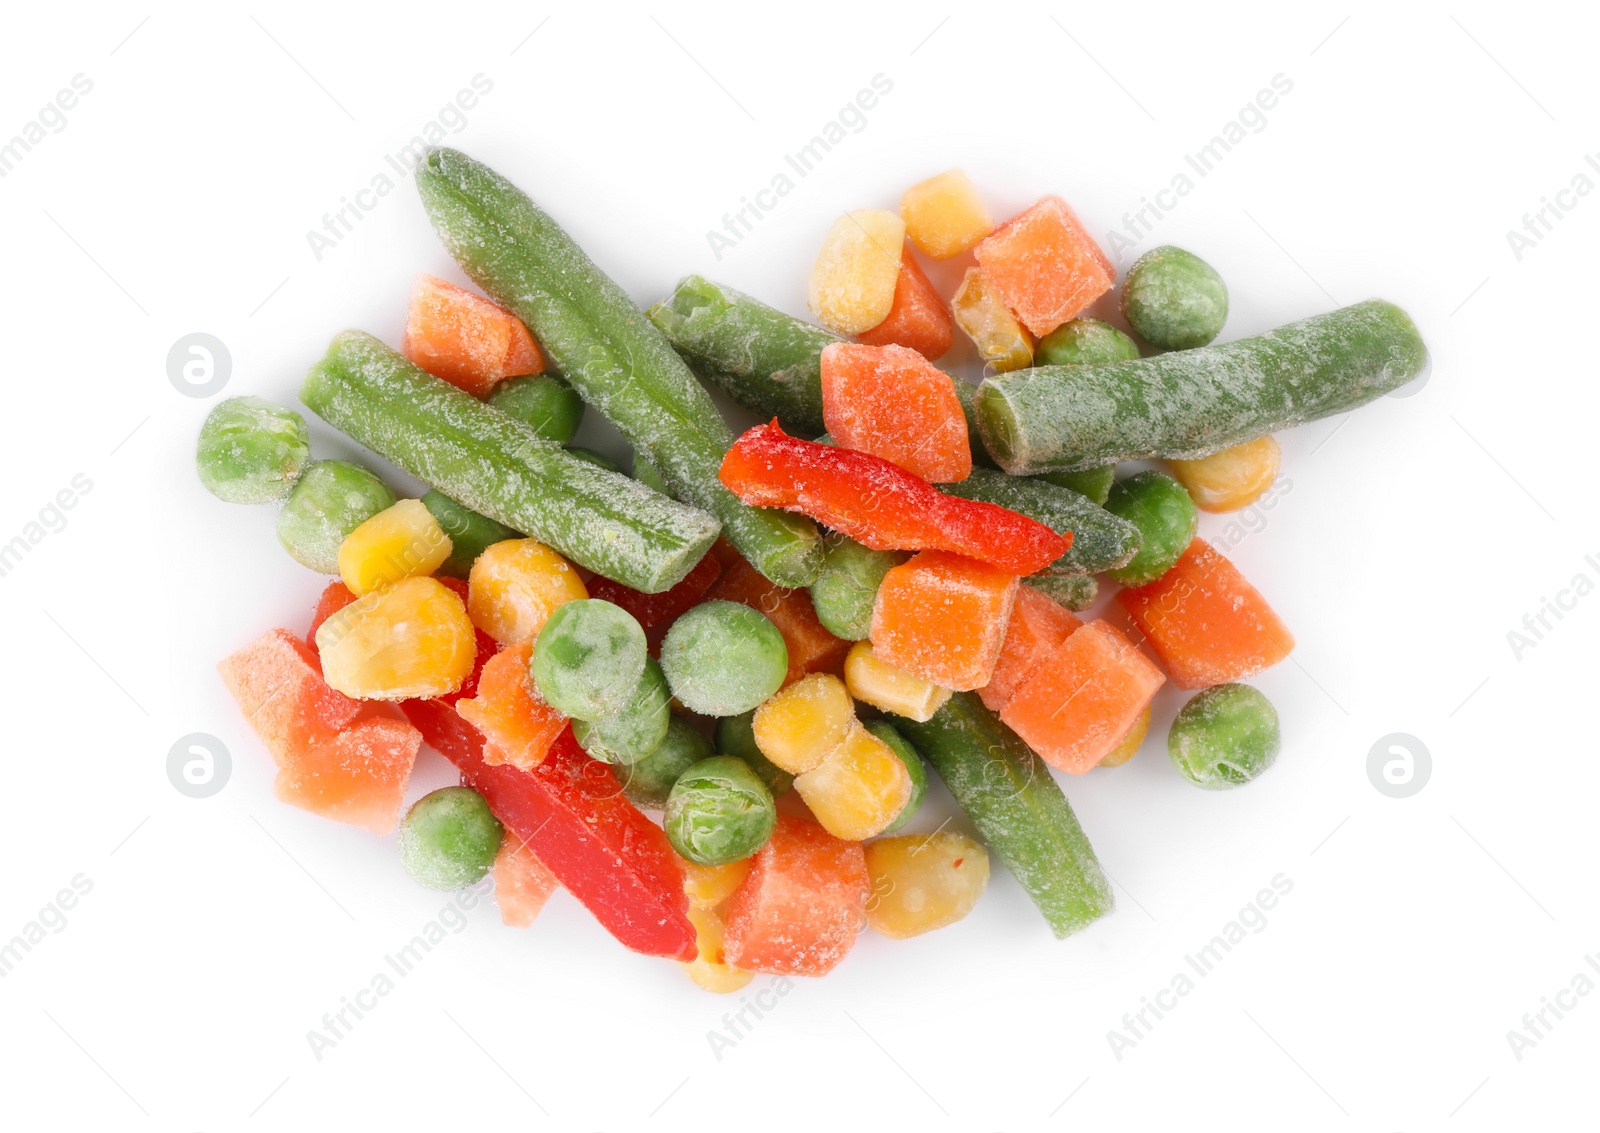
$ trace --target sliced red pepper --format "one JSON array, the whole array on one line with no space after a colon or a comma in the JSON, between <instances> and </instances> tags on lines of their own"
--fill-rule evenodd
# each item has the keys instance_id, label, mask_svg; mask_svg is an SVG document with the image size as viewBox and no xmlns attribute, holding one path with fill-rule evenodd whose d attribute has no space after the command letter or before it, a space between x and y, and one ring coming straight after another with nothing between
<instances>
[{"instance_id":1,"label":"sliced red pepper","mask_svg":"<svg viewBox=\"0 0 1600 1133\"><path fill-rule=\"evenodd\" d=\"M709 551L682 580L664 592L647 594L597 575L587 583L589 597L614 603L635 617L645 631L651 645L657 645L676 619L699 603L724 570L716 555Z\"/></svg>"},{"instance_id":2,"label":"sliced red pepper","mask_svg":"<svg viewBox=\"0 0 1600 1133\"><path fill-rule=\"evenodd\" d=\"M775 421L747 430L726 454L719 473L722 483L746 504L797 511L876 550L942 550L981 560L1010 573L1029 575L1056 561L1071 546L1071 535L1062 536L1031 518L996 505L947 496L917 476L881 457L790 437Z\"/></svg>"},{"instance_id":3,"label":"sliced red pepper","mask_svg":"<svg viewBox=\"0 0 1600 1133\"><path fill-rule=\"evenodd\" d=\"M499 645L494 639L480 629L474 629L476 652L472 671L456 690L441 697L444 702L451 705L462 699L475 697L485 665L499 652ZM440 577L436 579L459 596L464 604L468 602L469 588L465 580L448 577Z\"/></svg>"},{"instance_id":4,"label":"sliced red pepper","mask_svg":"<svg viewBox=\"0 0 1600 1133\"><path fill-rule=\"evenodd\" d=\"M483 761L483 736L441 700L412 700L403 703L402 710L428 743L456 765L464 783L482 794L495 816L526 843L557 879L626 947L642 953L689 962L697 956L695 931L689 919L683 872L662 830L627 800L609 766L585 755L568 728L533 772Z\"/></svg>"}]
</instances>

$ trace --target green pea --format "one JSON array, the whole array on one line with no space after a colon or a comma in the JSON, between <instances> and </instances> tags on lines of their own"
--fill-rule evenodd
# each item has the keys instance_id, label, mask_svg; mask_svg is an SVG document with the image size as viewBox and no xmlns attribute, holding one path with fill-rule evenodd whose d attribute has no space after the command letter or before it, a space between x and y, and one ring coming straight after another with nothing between
<instances>
[{"instance_id":1,"label":"green pea","mask_svg":"<svg viewBox=\"0 0 1600 1133\"><path fill-rule=\"evenodd\" d=\"M829 632L845 640L858 641L868 638L872 613L878 589L886 573L909 557L901 552L875 551L844 535L831 534L824 537L824 557L822 566L809 591L818 619Z\"/></svg>"},{"instance_id":2,"label":"green pea","mask_svg":"<svg viewBox=\"0 0 1600 1133\"><path fill-rule=\"evenodd\" d=\"M663 495L671 495L670 491L664 479L658 469L641 454L636 452L633 457L632 466L632 475L634 479Z\"/></svg>"},{"instance_id":3,"label":"green pea","mask_svg":"<svg viewBox=\"0 0 1600 1133\"><path fill-rule=\"evenodd\" d=\"M488 873L500 848L503 830L481 795L467 787L456 786L436 790L419 799L409 810L399 828L399 850L403 866L413 879L428 887L440 890L456 890L475 883Z\"/></svg>"},{"instance_id":4,"label":"green pea","mask_svg":"<svg viewBox=\"0 0 1600 1133\"><path fill-rule=\"evenodd\" d=\"M927 787L926 771L921 757L912 745L893 725L883 720L873 720L864 725L867 731L886 744L907 768L912 784L911 796L899 815L882 832L885 836L901 830L923 805Z\"/></svg>"},{"instance_id":5,"label":"green pea","mask_svg":"<svg viewBox=\"0 0 1600 1133\"><path fill-rule=\"evenodd\" d=\"M1202 788L1216 790L1232 789L1252 781L1274 763L1281 746L1279 717L1269 700L1255 688L1241 684L1223 684L1205 690L1190 700L1176 716L1168 736L1169 755L1174 765L1186 779Z\"/></svg>"},{"instance_id":6,"label":"green pea","mask_svg":"<svg viewBox=\"0 0 1600 1133\"><path fill-rule=\"evenodd\" d=\"M612 472L622 474L622 468L616 461L594 450L581 447L568 447L566 451L572 456L585 462Z\"/></svg>"},{"instance_id":7,"label":"green pea","mask_svg":"<svg viewBox=\"0 0 1600 1133\"><path fill-rule=\"evenodd\" d=\"M1173 246L1162 246L1148 252L1135 263L1125 278L1121 301L1123 313L1134 332L1153 346L1174 351L1208 345L1221 332L1228 314L1227 287L1215 269L1194 254Z\"/></svg>"},{"instance_id":8,"label":"green pea","mask_svg":"<svg viewBox=\"0 0 1600 1133\"><path fill-rule=\"evenodd\" d=\"M529 673L541 697L554 709L576 720L597 720L621 711L632 700L645 673L648 649L645 633L635 618L617 605L597 598L566 602L553 613L536 638L529 664Z\"/></svg>"},{"instance_id":9,"label":"green pea","mask_svg":"<svg viewBox=\"0 0 1600 1133\"><path fill-rule=\"evenodd\" d=\"M1078 471L1051 471L1040 474L1039 478L1056 485L1079 493L1100 506L1104 506L1115 478L1116 465L1112 464Z\"/></svg>"},{"instance_id":10,"label":"green pea","mask_svg":"<svg viewBox=\"0 0 1600 1133\"><path fill-rule=\"evenodd\" d=\"M234 397L218 403L207 416L199 435L196 466L203 486L225 502L250 504L270 502L286 497L310 458L309 434L302 416L292 410L255 397Z\"/></svg>"},{"instance_id":11,"label":"green pea","mask_svg":"<svg viewBox=\"0 0 1600 1133\"><path fill-rule=\"evenodd\" d=\"M512 378L499 384L488 399L488 404L532 427L540 435L561 445L567 445L575 435L582 420L585 406L581 398L565 379L553 373Z\"/></svg>"},{"instance_id":12,"label":"green pea","mask_svg":"<svg viewBox=\"0 0 1600 1133\"><path fill-rule=\"evenodd\" d=\"M711 743L684 718L673 716L668 722L666 736L648 756L630 765L619 768L617 773L622 782L625 796L637 806L658 809L664 808L672 787L680 776L693 765L714 755Z\"/></svg>"},{"instance_id":13,"label":"green pea","mask_svg":"<svg viewBox=\"0 0 1600 1133\"><path fill-rule=\"evenodd\" d=\"M429 490L420 500L452 541L452 553L436 573L463 579L469 576L472 565L487 547L497 542L520 537L519 533L458 503L437 490Z\"/></svg>"},{"instance_id":14,"label":"green pea","mask_svg":"<svg viewBox=\"0 0 1600 1133\"><path fill-rule=\"evenodd\" d=\"M671 788L665 805L664 826L669 842L680 855L697 864L714 866L745 858L759 851L769 839L775 825L776 810L773 798L765 784L742 760L724 755L702 760L682 773Z\"/></svg>"},{"instance_id":15,"label":"green pea","mask_svg":"<svg viewBox=\"0 0 1600 1133\"><path fill-rule=\"evenodd\" d=\"M670 694L658 662L647 657L643 674L632 697L618 712L594 720L572 719L574 736L587 753L596 758L615 765L630 765L649 757L663 741L668 732L670 717Z\"/></svg>"},{"instance_id":16,"label":"green pea","mask_svg":"<svg viewBox=\"0 0 1600 1133\"><path fill-rule=\"evenodd\" d=\"M1035 365L1090 365L1132 360L1140 357L1139 347L1133 339L1109 323L1090 317L1080 317L1061 325L1040 340L1035 349Z\"/></svg>"},{"instance_id":17,"label":"green pea","mask_svg":"<svg viewBox=\"0 0 1600 1133\"><path fill-rule=\"evenodd\" d=\"M660 660L673 693L690 711L717 717L733 715L756 708L780 688L787 673L788 660L785 642L774 624L760 612L738 603L716 600L696 606L678 618L669 629L661 645Z\"/></svg>"},{"instance_id":18,"label":"green pea","mask_svg":"<svg viewBox=\"0 0 1600 1133\"><path fill-rule=\"evenodd\" d=\"M793 787L793 775L774 764L760 751L753 734L753 710L717 719L714 735L714 745L717 753L734 756L744 761L765 783L775 798L781 796Z\"/></svg>"},{"instance_id":19,"label":"green pea","mask_svg":"<svg viewBox=\"0 0 1600 1133\"><path fill-rule=\"evenodd\" d=\"M1143 542L1133 559L1123 567L1105 573L1117 582L1128 587L1141 586L1159 579L1173 566L1194 538L1198 523L1198 510L1188 493L1177 480L1154 470L1141 472L1114 485L1105 506L1112 513L1135 524L1139 528Z\"/></svg>"},{"instance_id":20,"label":"green pea","mask_svg":"<svg viewBox=\"0 0 1600 1133\"><path fill-rule=\"evenodd\" d=\"M1098 581L1094 575L1066 576L1042 576L1031 576L1025 580L1028 585L1040 591L1070 611L1082 611L1094 603L1098 590Z\"/></svg>"},{"instance_id":21,"label":"green pea","mask_svg":"<svg viewBox=\"0 0 1600 1133\"><path fill-rule=\"evenodd\" d=\"M368 518L393 505L397 497L371 472L355 464L336 459L310 462L295 483L276 521L276 533L284 549L301 564L322 574L338 574L337 553L346 536Z\"/></svg>"}]
</instances>

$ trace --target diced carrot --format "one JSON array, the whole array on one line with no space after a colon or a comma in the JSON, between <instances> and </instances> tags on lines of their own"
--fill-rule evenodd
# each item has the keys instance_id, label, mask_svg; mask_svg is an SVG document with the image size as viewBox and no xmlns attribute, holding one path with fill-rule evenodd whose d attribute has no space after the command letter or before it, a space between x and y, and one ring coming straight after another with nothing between
<instances>
[{"instance_id":1,"label":"diced carrot","mask_svg":"<svg viewBox=\"0 0 1600 1133\"><path fill-rule=\"evenodd\" d=\"M743 970L780 975L821 976L834 968L853 947L869 894L870 884L861 844L835 838L814 821L781 814L769 842L756 854L751 870L729 900L725 912L724 954L728 964Z\"/></svg>"},{"instance_id":2,"label":"diced carrot","mask_svg":"<svg viewBox=\"0 0 1600 1133\"><path fill-rule=\"evenodd\" d=\"M980 698L991 711L1000 713L1021 685L1037 671L1043 661L1083 623L1060 604L1024 582L1019 587L1014 608L1007 628L999 657L988 684L978 690Z\"/></svg>"},{"instance_id":3,"label":"diced carrot","mask_svg":"<svg viewBox=\"0 0 1600 1133\"><path fill-rule=\"evenodd\" d=\"M421 273L413 283L401 353L420 368L479 397L486 397L498 382L509 377L541 373L544 367L543 357L524 324L507 310L471 292L430 275Z\"/></svg>"},{"instance_id":4,"label":"diced carrot","mask_svg":"<svg viewBox=\"0 0 1600 1133\"><path fill-rule=\"evenodd\" d=\"M494 894L504 924L515 927L526 927L533 922L550 896L559 886L558 880L538 858L530 846L517 833L507 830L493 866Z\"/></svg>"},{"instance_id":5,"label":"diced carrot","mask_svg":"<svg viewBox=\"0 0 1600 1133\"><path fill-rule=\"evenodd\" d=\"M1068 636L1017 689L999 716L1052 767L1080 775L1092 769L1124 739L1165 679L1159 668L1110 624L1099 620L1087 623Z\"/></svg>"},{"instance_id":6,"label":"diced carrot","mask_svg":"<svg viewBox=\"0 0 1600 1133\"><path fill-rule=\"evenodd\" d=\"M958 482L971 474L972 460L966 419L952 379L915 350L895 345L879 346L833 343L822 349L820 368L824 421L835 442L842 447L879 456L932 483Z\"/></svg>"},{"instance_id":7,"label":"diced carrot","mask_svg":"<svg viewBox=\"0 0 1600 1133\"><path fill-rule=\"evenodd\" d=\"M806 590L785 588L771 583L740 556L732 561L705 597L711 599L731 601L751 607L766 615L778 629L787 647L789 664L785 687L811 672L838 672L851 644L827 632L818 619L809 594Z\"/></svg>"},{"instance_id":8,"label":"diced carrot","mask_svg":"<svg viewBox=\"0 0 1600 1133\"><path fill-rule=\"evenodd\" d=\"M856 336L860 343L874 346L897 345L918 351L929 361L936 360L950 349L953 339L954 322L949 307L940 297L916 261L908 243L902 252L902 264L889 314L882 323Z\"/></svg>"},{"instance_id":9,"label":"diced carrot","mask_svg":"<svg viewBox=\"0 0 1600 1133\"><path fill-rule=\"evenodd\" d=\"M532 685L527 671L533 643L523 642L505 648L488 661L481 674L475 697L459 699L455 706L460 715L483 734L486 740L484 758L487 763L507 762L523 770L530 770L541 763L567 724L567 718L544 702Z\"/></svg>"},{"instance_id":10,"label":"diced carrot","mask_svg":"<svg viewBox=\"0 0 1600 1133\"><path fill-rule=\"evenodd\" d=\"M1243 680L1285 659L1295 646L1292 634L1259 592L1239 572L1233 564L1202 539L1196 538L1167 574L1152 584L1119 592L1116 599L1148 641L1174 681L1181 688L1192 689Z\"/></svg>"},{"instance_id":11,"label":"diced carrot","mask_svg":"<svg viewBox=\"0 0 1600 1133\"><path fill-rule=\"evenodd\" d=\"M1116 276L1112 264L1085 229L1069 205L1060 196L1047 196L985 237L974 249L979 265L1010 308L1035 336L1043 336L1079 314L1110 288Z\"/></svg>"},{"instance_id":12,"label":"diced carrot","mask_svg":"<svg viewBox=\"0 0 1600 1133\"><path fill-rule=\"evenodd\" d=\"M976 560L945 552L925 551L887 572L878 590L869 635L875 653L881 660L944 687L960 691L978 689L989 683L998 660L1018 589L1018 577Z\"/></svg>"}]
</instances>

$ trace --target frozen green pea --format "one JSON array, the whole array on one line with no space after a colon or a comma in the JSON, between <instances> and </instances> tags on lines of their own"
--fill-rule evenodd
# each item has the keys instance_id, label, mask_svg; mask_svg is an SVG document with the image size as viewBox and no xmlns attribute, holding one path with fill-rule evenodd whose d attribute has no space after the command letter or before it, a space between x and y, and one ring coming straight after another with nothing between
<instances>
[{"instance_id":1,"label":"frozen green pea","mask_svg":"<svg viewBox=\"0 0 1600 1133\"><path fill-rule=\"evenodd\" d=\"M715 866L748 857L762 848L771 836L777 815L772 794L758 776L741 759L723 755L700 761L682 773L671 788L665 805L664 826L669 842L681 856L700 865Z\"/></svg>"},{"instance_id":2,"label":"frozen green pea","mask_svg":"<svg viewBox=\"0 0 1600 1133\"><path fill-rule=\"evenodd\" d=\"M1138 346L1133 339L1107 322L1089 316L1068 321L1043 337L1035 348L1034 365L1089 365L1138 359L1140 355Z\"/></svg>"},{"instance_id":3,"label":"frozen green pea","mask_svg":"<svg viewBox=\"0 0 1600 1133\"><path fill-rule=\"evenodd\" d=\"M590 464L621 475L622 467L615 461L601 453L591 449L580 447L568 447L567 452L571 455Z\"/></svg>"},{"instance_id":4,"label":"frozen green pea","mask_svg":"<svg viewBox=\"0 0 1600 1133\"><path fill-rule=\"evenodd\" d=\"M781 796L793 787L793 775L774 764L760 751L753 734L754 709L740 714L719 718L716 723L714 735L714 746L717 753L734 756L743 760L765 783L775 798Z\"/></svg>"},{"instance_id":5,"label":"frozen green pea","mask_svg":"<svg viewBox=\"0 0 1600 1133\"><path fill-rule=\"evenodd\" d=\"M632 463L632 475L634 479L656 491L664 495L670 495L670 491L664 479L657 468L641 454L635 452Z\"/></svg>"},{"instance_id":6,"label":"frozen green pea","mask_svg":"<svg viewBox=\"0 0 1600 1133\"><path fill-rule=\"evenodd\" d=\"M1121 300L1123 313L1134 332L1156 348L1182 350L1208 345L1221 332L1228 314L1227 287L1215 269L1194 254L1173 246L1162 246L1148 252L1135 263L1125 278Z\"/></svg>"},{"instance_id":7,"label":"frozen green pea","mask_svg":"<svg viewBox=\"0 0 1600 1133\"><path fill-rule=\"evenodd\" d=\"M1242 684L1225 684L1208 688L1189 701L1175 718L1168 736L1169 755L1174 765L1184 777L1201 788L1216 790L1234 789L1253 780L1274 763L1281 746L1279 717L1268 699L1256 689Z\"/></svg>"},{"instance_id":8,"label":"frozen green pea","mask_svg":"<svg viewBox=\"0 0 1600 1133\"><path fill-rule=\"evenodd\" d=\"M593 757L615 765L633 764L650 756L663 741L668 732L670 716L670 694L658 662L647 657L643 674L632 697L618 712L594 720L572 719L574 736L587 753Z\"/></svg>"},{"instance_id":9,"label":"frozen green pea","mask_svg":"<svg viewBox=\"0 0 1600 1133\"><path fill-rule=\"evenodd\" d=\"M583 418L585 406L581 398L567 381L554 373L508 379L497 386L487 403L528 425L542 436L561 445L566 445L573 439Z\"/></svg>"},{"instance_id":10,"label":"frozen green pea","mask_svg":"<svg viewBox=\"0 0 1600 1133\"><path fill-rule=\"evenodd\" d=\"M1028 577L1024 582L1040 591L1070 611L1082 611L1094 603L1098 592L1098 581L1095 575L1061 576L1051 576L1038 575Z\"/></svg>"},{"instance_id":11,"label":"frozen green pea","mask_svg":"<svg viewBox=\"0 0 1600 1133\"><path fill-rule=\"evenodd\" d=\"M309 434L303 418L292 410L255 397L236 397L223 400L210 411L199 434L196 466L203 486L225 502L249 504L270 502L286 497L309 460Z\"/></svg>"},{"instance_id":12,"label":"frozen green pea","mask_svg":"<svg viewBox=\"0 0 1600 1133\"><path fill-rule=\"evenodd\" d=\"M685 719L674 716L669 719L666 735L648 756L632 764L618 768L617 772L627 798L637 806L658 809L664 808L673 784L691 766L714 755L710 742Z\"/></svg>"},{"instance_id":13,"label":"frozen green pea","mask_svg":"<svg viewBox=\"0 0 1600 1133\"><path fill-rule=\"evenodd\" d=\"M645 633L635 618L617 605L597 598L566 602L554 612L536 637L528 670L541 697L554 709L576 720L595 720L619 712L631 702L645 673L648 649Z\"/></svg>"},{"instance_id":14,"label":"frozen green pea","mask_svg":"<svg viewBox=\"0 0 1600 1133\"><path fill-rule=\"evenodd\" d=\"M923 804L927 786L926 770L921 757L912 745L893 725L883 720L874 720L864 725L868 732L885 743L906 767L910 777L912 788L910 798L898 816L881 833L887 835L897 832L913 817Z\"/></svg>"},{"instance_id":15,"label":"frozen green pea","mask_svg":"<svg viewBox=\"0 0 1600 1133\"><path fill-rule=\"evenodd\" d=\"M1104 506L1114 482L1116 465L1111 464L1093 468L1074 471L1052 471L1041 474L1038 478L1079 493L1098 505Z\"/></svg>"},{"instance_id":16,"label":"frozen green pea","mask_svg":"<svg viewBox=\"0 0 1600 1133\"><path fill-rule=\"evenodd\" d=\"M902 552L872 550L844 535L830 534L824 537L824 557L822 566L809 591L819 622L831 633L845 640L858 641L867 639L876 594L883 578L889 570L905 561L908 556Z\"/></svg>"},{"instance_id":17,"label":"frozen green pea","mask_svg":"<svg viewBox=\"0 0 1600 1133\"><path fill-rule=\"evenodd\" d=\"M669 629L661 645L660 660L673 694L691 711L717 717L733 715L754 709L779 689L787 673L788 660L785 642L774 624L761 612L737 603L719 600L702 603L683 614Z\"/></svg>"},{"instance_id":18,"label":"frozen green pea","mask_svg":"<svg viewBox=\"0 0 1600 1133\"><path fill-rule=\"evenodd\" d=\"M1137 526L1143 539L1139 550L1125 566L1105 572L1116 582L1129 587L1141 586L1159 579L1173 566L1194 538L1198 523L1198 511L1191 497L1177 480L1161 472L1146 471L1114 484L1106 505L1107 510Z\"/></svg>"},{"instance_id":19,"label":"frozen green pea","mask_svg":"<svg viewBox=\"0 0 1600 1133\"><path fill-rule=\"evenodd\" d=\"M521 537L519 533L458 503L437 490L429 490L420 500L451 540L452 550L450 557L438 569L436 573L466 580L474 562L489 545L506 540Z\"/></svg>"},{"instance_id":20,"label":"frozen green pea","mask_svg":"<svg viewBox=\"0 0 1600 1133\"><path fill-rule=\"evenodd\" d=\"M353 463L337 460L311 462L295 483L276 521L277 538L288 553L304 566L324 574L338 574L337 553L346 536L367 519L394 504L397 498L373 473Z\"/></svg>"},{"instance_id":21,"label":"frozen green pea","mask_svg":"<svg viewBox=\"0 0 1600 1133\"><path fill-rule=\"evenodd\" d=\"M482 796L468 787L454 786L433 791L414 803L400 825L398 839L402 863L412 878L431 889L456 890L477 882L489 872L500 847L503 830Z\"/></svg>"}]
</instances>

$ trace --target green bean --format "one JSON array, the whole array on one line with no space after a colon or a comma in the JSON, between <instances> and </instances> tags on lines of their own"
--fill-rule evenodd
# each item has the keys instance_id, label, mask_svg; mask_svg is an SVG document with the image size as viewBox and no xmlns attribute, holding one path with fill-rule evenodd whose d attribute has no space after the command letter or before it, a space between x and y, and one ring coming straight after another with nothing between
<instances>
[{"instance_id":1,"label":"green bean","mask_svg":"<svg viewBox=\"0 0 1600 1133\"><path fill-rule=\"evenodd\" d=\"M1059 470L1042 473L1037 478L1078 493L1101 507L1105 505L1115 478L1116 464L1109 464L1093 468L1074 471Z\"/></svg>"},{"instance_id":2,"label":"green bean","mask_svg":"<svg viewBox=\"0 0 1600 1133\"><path fill-rule=\"evenodd\" d=\"M922 758L906 738L887 720L875 720L865 723L866 730L886 744L905 766L911 779L912 791L910 798L898 816L881 833L886 836L895 833L904 827L920 808L926 798L927 778Z\"/></svg>"},{"instance_id":3,"label":"green bean","mask_svg":"<svg viewBox=\"0 0 1600 1133\"><path fill-rule=\"evenodd\" d=\"M1048 575L1078 575L1110 570L1132 561L1141 546L1141 531L1130 521L1098 506L1075 492L1037 478L1011 477L997 471L975 468L966 480L939 486L947 494L1002 506L1039 521L1060 534L1073 533L1070 549L1041 573Z\"/></svg>"},{"instance_id":4,"label":"green bean","mask_svg":"<svg viewBox=\"0 0 1600 1133\"><path fill-rule=\"evenodd\" d=\"M1076 612L1086 609L1094 603L1098 592L1098 581L1095 575L1059 576L1034 575L1025 580L1029 584L1069 610Z\"/></svg>"},{"instance_id":5,"label":"green bean","mask_svg":"<svg viewBox=\"0 0 1600 1133\"><path fill-rule=\"evenodd\" d=\"M488 399L489 404L526 424L540 435L560 445L570 444L582 420L584 409L583 400L565 379L554 373L537 375L511 378L499 384Z\"/></svg>"},{"instance_id":6,"label":"green bean","mask_svg":"<svg viewBox=\"0 0 1600 1133\"><path fill-rule=\"evenodd\" d=\"M450 556L436 573L465 580L469 575L471 566L487 547L501 541L519 537L519 533L456 502L437 490L430 489L420 500L451 540L452 548Z\"/></svg>"}]
</instances>

